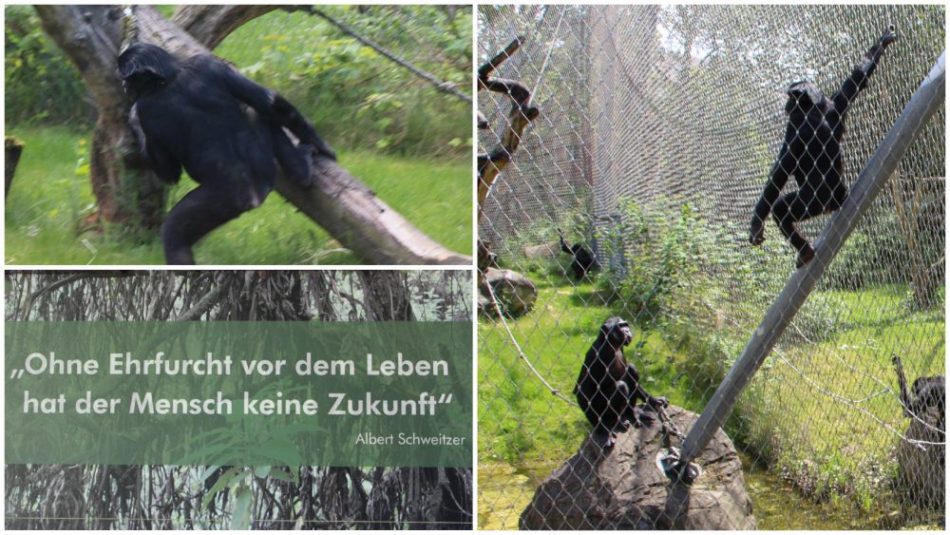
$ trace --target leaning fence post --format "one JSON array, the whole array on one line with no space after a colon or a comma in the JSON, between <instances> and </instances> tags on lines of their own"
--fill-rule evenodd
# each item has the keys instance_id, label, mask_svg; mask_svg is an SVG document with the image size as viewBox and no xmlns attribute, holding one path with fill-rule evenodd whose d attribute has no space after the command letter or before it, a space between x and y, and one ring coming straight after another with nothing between
<instances>
[{"instance_id":1,"label":"leaning fence post","mask_svg":"<svg viewBox=\"0 0 950 535\"><path fill-rule=\"evenodd\" d=\"M769 309L747 345L718 388L697 421L690 430L684 442L681 454L681 463L691 462L700 454L731 412L739 395L762 363L808 296L862 216L874 200L910 145L933 114L944 103L945 71L945 50L938 59L862 171L843 206L828 222L816 243L814 259L792 275Z\"/></svg>"}]
</instances>

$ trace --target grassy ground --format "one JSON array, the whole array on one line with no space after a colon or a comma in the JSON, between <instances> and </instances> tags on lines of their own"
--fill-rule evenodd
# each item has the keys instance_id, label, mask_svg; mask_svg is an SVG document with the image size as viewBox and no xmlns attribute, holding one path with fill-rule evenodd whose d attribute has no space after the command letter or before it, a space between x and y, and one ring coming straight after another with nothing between
<instances>
[{"instance_id":1,"label":"grassy ground","mask_svg":"<svg viewBox=\"0 0 950 535\"><path fill-rule=\"evenodd\" d=\"M906 288L884 287L852 292L822 292L811 297L838 303L842 310L859 311L834 324L836 330L817 342L786 346L764 365L750 391L739 399L740 422L733 418L727 428L754 462L768 464L771 472L826 503L840 501L841 527L853 526L855 520L867 528L879 525L879 516L892 512L872 493L884 487L894 468L893 450L907 424L893 391L896 386L888 348L927 345L926 350L903 356L917 375L944 374L943 310L908 313L905 306ZM539 480L574 453L590 429L579 409L552 396L519 358L504 328L483 319L479 326L479 467L487 470L480 478L480 524L483 528L512 529ZM608 316L622 312L602 305L590 284L575 286L539 276L539 296L534 310L526 316L509 322L514 336L541 375L569 399L581 360L599 325ZM658 328L637 328L628 358L645 372L647 389L698 413L712 388L696 371L706 368L710 375L722 374L722 364L696 362L702 358ZM805 379L825 384L802 388ZM882 317L879 310L893 311Z\"/></svg>"},{"instance_id":2,"label":"grassy ground","mask_svg":"<svg viewBox=\"0 0 950 535\"><path fill-rule=\"evenodd\" d=\"M63 128L51 127L9 131L25 143L25 149L6 203L5 257L9 264L163 264L160 242L156 239L142 243L126 236L122 228L107 228L104 233L81 232L83 218L94 212L94 202L88 178L88 135L80 135ZM467 161L435 162L339 151L340 164L374 190L382 199L430 236L453 250L470 253L472 240L471 219L471 166ZM361 263L352 254L340 249L339 244L275 192L262 206L215 231L195 248L196 260L203 264L328 264ZM184 176L170 196L176 201L194 187L194 182Z\"/></svg>"},{"instance_id":3,"label":"grassy ground","mask_svg":"<svg viewBox=\"0 0 950 535\"><path fill-rule=\"evenodd\" d=\"M908 424L895 397L897 385L891 361L893 347L916 347L920 349L901 355L906 367L912 365L910 381L919 376L943 375L945 347L943 316L938 310L907 315L902 305L906 297L906 288L889 286L857 292L832 292L852 314L847 325L817 345L798 345L785 349L758 377L745 409L749 424L747 441L756 446L778 444L774 451L764 451L775 469L797 482L818 499L835 499L842 494L852 496L867 512L874 509L881 480L894 477L897 467L891 454Z\"/></svg>"}]
</instances>

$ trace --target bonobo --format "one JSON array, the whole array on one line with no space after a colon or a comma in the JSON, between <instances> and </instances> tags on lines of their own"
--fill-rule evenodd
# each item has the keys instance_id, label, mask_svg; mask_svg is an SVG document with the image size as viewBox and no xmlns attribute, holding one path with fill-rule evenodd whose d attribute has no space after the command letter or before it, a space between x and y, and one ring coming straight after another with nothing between
<instances>
[{"instance_id":1,"label":"bonobo","mask_svg":"<svg viewBox=\"0 0 950 535\"><path fill-rule=\"evenodd\" d=\"M138 43L128 47L118 58L118 72L126 92L134 102L130 116L131 125L138 138L140 149L159 178L168 183L177 183L183 168L199 185L174 206L165 219L161 232L166 261L170 264L194 264L191 247L209 232L262 203L273 187L278 164L288 178L303 187L310 187L311 158L314 151L323 157L335 160L335 154L294 106L278 94L247 79L226 63L210 55L199 55L180 61L158 46ZM291 131L301 142L295 147L283 127Z\"/></svg>"},{"instance_id":2,"label":"bonobo","mask_svg":"<svg viewBox=\"0 0 950 535\"><path fill-rule=\"evenodd\" d=\"M841 148L845 116L851 103L867 84L885 50L897 38L891 25L866 54L837 92L830 99L825 97L814 84L807 82L794 82L787 90L788 98L785 110L788 117L785 139L760 199L756 205L751 224L749 240L754 245L760 245L764 240L764 221L770 212L779 228L798 253L795 267L802 267L814 257L814 250L807 240L796 230L795 223L839 209L847 197L847 188L842 181L843 170ZM794 176L799 190L778 198L790 175Z\"/></svg>"},{"instance_id":3,"label":"bonobo","mask_svg":"<svg viewBox=\"0 0 950 535\"><path fill-rule=\"evenodd\" d=\"M563 234L559 228L558 231L560 243L562 251L572 256L571 264L571 268L575 276L578 280L582 279L592 272L598 270L600 266L593 252L580 243L576 243L569 247L564 239Z\"/></svg>"},{"instance_id":4,"label":"bonobo","mask_svg":"<svg viewBox=\"0 0 950 535\"><path fill-rule=\"evenodd\" d=\"M936 408L941 423L945 417L945 405L946 397L945 393L946 383L944 376L918 377L913 384L913 398L909 395L905 376L900 357L893 355L892 360L898 379L900 391L900 399L903 406L905 417L923 419L925 413L931 408ZM939 426L943 429L943 423Z\"/></svg>"},{"instance_id":5,"label":"bonobo","mask_svg":"<svg viewBox=\"0 0 950 535\"><path fill-rule=\"evenodd\" d=\"M619 317L611 317L603 324L597 337L587 353L574 390L578 403L597 434L606 434L605 447L613 447L615 440L615 430L628 428L631 421L637 425L652 423L652 417L635 405L639 398L655 409L667 406L665 398L655 398L646 392L639 380L639 372L633 364L627 363L622 349L632 341L632 333L629 324Z\"/></svg>"}]
</instances>

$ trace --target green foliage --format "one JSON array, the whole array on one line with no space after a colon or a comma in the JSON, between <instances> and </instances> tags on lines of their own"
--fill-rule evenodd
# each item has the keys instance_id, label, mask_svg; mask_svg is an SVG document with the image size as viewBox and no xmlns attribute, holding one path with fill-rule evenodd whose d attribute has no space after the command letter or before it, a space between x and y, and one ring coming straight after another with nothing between
<instances>
[{"instance_id":1,"label":"green foliage","mask_svg":"<svg viewBox=\"0 0 950 535\"><path fill-rule=\"evenodd\" d=\"M513 237L506 240L500 262L502 266L523 273L531 273L551 277L570 277L570 256L561 253L558 238L558 228L564 233L565 240L572 244L578 241L587 242L591 234L589 217L583 208L573 210L565 211L558 214L557 220L547 219L539 219L522 229ZM546 244L552 248L551 255L541 255L529 259L524 253L525 247L536 246Z\"/></svg>"},{"instance_id":2,"label":"green foliage","mask_svg":"<svg viewBox=\"0 0 950 535\"><path fill-rule=\"evenodd\" d=\"M866 218L849 238L831 265L826 278L828 284L836 288L847 289L861 288L867 285L903 283L910 281L908 271L895 266L910 266L910 258L906 241L901 234L900 225L896 213L881 211L872 218Z\"/></svg>"},{"instance_id":3,"label":"green foliage","mask_svg":"<svg viewBox=\"0 0 950 535\"><path fill-rule=\"evenodd\" d=\"M78 73L59 48L43 33L34 10L29 6L5 6L5 103L6 123L8 127L12 124L74 124L78 123L89 124L94 110L88 103L87 92Z\"/></svg>"},{"instance_id":4,"label":"green foliage","mask_svg":"<svg viewBox=\"0 0 950 535\"><path fill-rule=\"evenodd\" d=\"M234 32L214 52L235 64L245 75L282 93L316 124L318 131L337 149L348 148L431 159L444 158L469 160L472 146L471 105L442 92L316 16L278 10L248 22ZM89 127L95 114L80 76L62 52L42 30L34 10L24 5L6 7L6 125L50 124ZM325 11L420 68L468 93L471 87L471 11L470 7L410 6L321 6Z\"/></svg>"},{"instance_id":5,"label":"green foliage","mask_svg":"<svg viewBox=\"0 0 950 535\"><path fill-rule=\"evenodd\" d=\"M14 132L26 144L6 205L5 255L8 263L29 264L163 264L161 246L156 235L145 241L122 228L109 226L100 234L83 227L83 219L95 211L95 200L88 185L88 136L79 136L64 128L20 129ZM471 203L471 168L469 164L410 160L363 153L340 152L341 163L364 181L385 201L431 237L453 250L467 252L472 248ZM199 243L196 251L197 261L207 264L347 264L361 262L275 192L259 208L220 228ZM175 202L195 186L191 179L185 178L171 192L169 202Z\"/></svg>"},{"instance_id":6,"label":"green foliage","mask_svg":"<svg viewBox=\"0 0 950 535\"><path fill-rule=\"evenodd\" d=\"M457 157L469 155L471 150L471 106L452 96L443 94L405 69L315 16L278 11L248 22L228 37L215 52L238 65L244 74L284 94L312 119L331 144L396 154ZM469 9L460 9L453 19L437 6L379 6L358 10L351 6L321 6L324 11L418 67L467 91L471 78L471 15Z\"/></svg>"},{"instance_id":7,"label":"green foliage","mask_svg":"<svg viewBox=\"0 0 950 535\"><path fill-rule=\"evenodd\" d=\"M688 204L682 205L679 214L671 214L659 209L642 207L628 198L620 202L621 222L606 231L602 239L607 259L619 254L623 257L623 266L614 268L610 276L600 279L603 290L614 290L618 298L634 309L639 320L653 322L666 310L672 310L669 300L675 298L674 293L685 285L703 267L699 263L702 246L700 222Z\"/></svg>"}]
</instances>

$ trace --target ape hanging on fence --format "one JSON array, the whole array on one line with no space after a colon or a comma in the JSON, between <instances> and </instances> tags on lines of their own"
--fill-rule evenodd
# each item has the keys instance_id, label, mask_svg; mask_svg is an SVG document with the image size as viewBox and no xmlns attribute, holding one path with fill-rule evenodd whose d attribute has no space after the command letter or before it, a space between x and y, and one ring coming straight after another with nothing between
<instances>
[{"instance_id":1,"label":"ape hanging on fence","mask_svg":"<svg viewBox=\"0 0 950 535\"><path fill-rule=\"evenodd\" d=\"M631 422L636 425L653 423L653 413L636 406L637 399L641 400L654 409L668 406L665 398L655 398L645 391L640 382L640 376L636 367L626 361L622 349L633 340L630 325L620 317L610 317L601 327L598 335L585 357L574 391L577 400L586 417L594 427L594 433L606 433L605 447L611 448L615 441L615 429L625 430Z\"/></svg>"},{"instance_id":2,"label":"ape hanging on fence","mask_svg":"<svg viewBox=\"0 0 950 535\"><path fill-rule=\"evenodd\" d=\"M850 104L867 84L887 46L897 38L891 25L870 49L838 91L828 100L815 85L809 82L797 82L788 87L786 110L788 121L784 142L761 197L756 206L750 229L750 243L760 245L764 240L764 220L771 213L779 228L798 252L796 267L802 267L814 257L814 250L807 240L796 230L795 224L821 214L838 210L847 198L847 188L842 181L841 141L844 133L844 119ZM781 190L793 174L800 189L779 198Z\"/></svg>"},{"instance_id":3,"label":"ape hanging on fence","mask_svg":"<svg viewBox=\"0 0 950 535\"><path fill-rule=\"evenodd\" d=\"M166 260L170 264L194 264L192 246L209 232L262 203L273 187L277 171L275 159L287 177L304 187L310 187L311 157L313 151L326 158L335 159L335 154L294 106L278 94L247 79L226 63L209 55L197 55L181 62L159 46L137 43L127 48L118 58L118 72L126 92L134 102L130 116L141 150L155 173L165 182L177 183L183 168L200 185L187 194L166 216L161 231ZM284 126L301 140L296 147L284 131Z\"/></svg>"}]
</instances>

